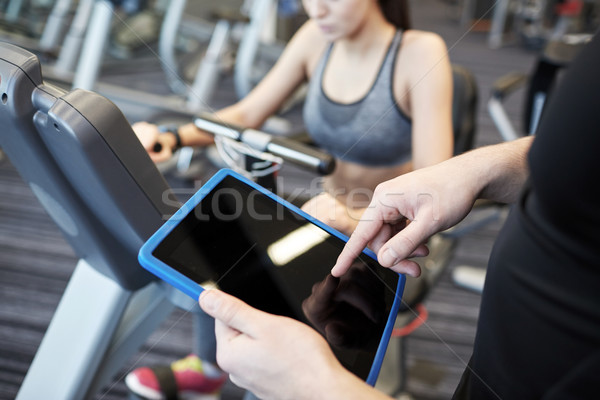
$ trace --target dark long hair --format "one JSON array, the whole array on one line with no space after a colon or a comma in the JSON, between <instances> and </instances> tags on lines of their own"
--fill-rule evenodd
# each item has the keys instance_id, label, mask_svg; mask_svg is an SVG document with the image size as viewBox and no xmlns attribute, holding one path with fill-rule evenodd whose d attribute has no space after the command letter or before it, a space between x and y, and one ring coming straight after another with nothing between
<instances>
[{"instance_id":1,"label":"dark long hair","mask_svg":"<svg viewBox=\"0 0 600 400\"><path fill-rule=\"evenodd\" d=\"M403 30L407 30L411 28L411 24L408 4L408 0L379 0L379 4L386 19L391 23L397 27Z\"/></svg>"}]
</instances>

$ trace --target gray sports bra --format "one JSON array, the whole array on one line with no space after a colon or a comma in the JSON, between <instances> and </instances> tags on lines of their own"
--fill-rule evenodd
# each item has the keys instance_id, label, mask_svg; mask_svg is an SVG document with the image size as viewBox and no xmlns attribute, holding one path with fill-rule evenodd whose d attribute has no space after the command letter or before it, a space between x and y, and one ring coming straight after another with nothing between
<instances>
[{"instance_id":1,"label":"gray sports bra","mask_svg":"<svg viewBox=\"0 0 600 400\"><path fill-rule=\"evenodd\" d=\"M319 62L309 83L303 111L305 126L314 141L323 149L342 160L369 166L391 166L401 164L410 160L412 151L411 138L412 125L410 119L400 109L393 97L393 87L394 65L403 33L397 30L371 90L360 100L349 104L344 104L333 101L327 97L322 88L323 73L333 46L330 45Z\"/></svg>"}]
</instances>

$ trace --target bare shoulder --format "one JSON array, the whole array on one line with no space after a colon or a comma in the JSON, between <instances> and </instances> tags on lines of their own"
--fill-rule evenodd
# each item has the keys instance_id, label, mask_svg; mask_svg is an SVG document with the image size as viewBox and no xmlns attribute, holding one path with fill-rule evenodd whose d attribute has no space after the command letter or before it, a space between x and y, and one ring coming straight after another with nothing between
<instances>
[{"instance_id":1,"label":"bare shoulder","mask_svg":"<svg viewBox=\"0 0 600 400\"><path fill-rule=\"evenodd\" d=\"M404 104L405 110L411 111L413 105L407 104L411 102L414 97L420 93L427 93L431 87L439 88L446 87L451 81L451 71L447 48L443 39L437 33L415 30L407 30L404 34L395 67L394 92L401 105ZM409 93L409 96L404 96L404 93ZM403 104L401 99L405 99Z\"/></svg>"},{"instance_id":2,"label":"bare shoulder","mask_svg":"<svg viewBox=\"0 0 600 400\"><path fill-rule=\"evenodd\" d=\"M447 48L443 39L437 34L432 32L416 30L408 30L404 33L401 46L403 55L415 62L414 58L421 59L430 60L434 58L447 57Z\"/></svg>"},{"instance_id":3,"label":"bare shoulder","mask_svg":"<svg viewBox=\"0 0 600 400\"><path fill-rule=\"evenodd\" d=\"M318 53L327 46L327 42L323 36L323 35L317 26L313 21L309 20L303 24L293 36L288 46L293 46L296 50L305 54L311 54Z\"/></svg>"},{"instance_id":4,"label":"bare shoulder","mask_svg":"<svg viewBox=\"0 0 600 400\"><path fill-rule=\"evenodd\" d=\"M324 38L316 23L311 20L309 20L302 24L294 36L299 38L303 41L314 42L325 42Z\"/></svg>"},{"instance_id":5,"label":"bare shoulder","mask_svg":"<svg viewBox=\"0 0 600 400\"><path fill-rule=\"evenodd\" d=\"M310 67L325 49L328 43L317 26L313 21L309 20L301 26L290 41L287 47L290 51L292 51L306 63Z\"/></svg>"},{"instance_id":6,"label":"bare shoulder","mask_svg":"<svg viewBox=\"0 0 600 400\"><path fill-rule=\"evenodd\" d=\"M397 82L402 87L402 83L412 85L417 81L421 80L425 71L428 76L432 76L432 72L436 72L436 84L439 84L440 79L445 80L450 78L450 64L447 47L443 39L437 33L415 30L408 30L404 34L395 68L397 78Z\"/></svg>"}]
</instances>

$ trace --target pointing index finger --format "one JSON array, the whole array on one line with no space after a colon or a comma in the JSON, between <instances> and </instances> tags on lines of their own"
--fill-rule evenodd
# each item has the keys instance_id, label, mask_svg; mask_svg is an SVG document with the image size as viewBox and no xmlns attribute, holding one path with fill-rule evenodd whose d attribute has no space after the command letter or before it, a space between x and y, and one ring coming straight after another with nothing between
<instances>
[{"instance_id":1,"label":"pointing index finger","mask_svg":"<svg viewBox=\"0 0 600 400\"><path fill-rule=\"evenodd\" d=\"M354 261L362 252L367 246L370 241L375 237L382 227L383 222L379 215L376 207L369 207L363 215L355 230L352 234L339 256L335 265L331 270L331 274L336 277L342 276L350 267Z\"/></svg>"}]
</instances>

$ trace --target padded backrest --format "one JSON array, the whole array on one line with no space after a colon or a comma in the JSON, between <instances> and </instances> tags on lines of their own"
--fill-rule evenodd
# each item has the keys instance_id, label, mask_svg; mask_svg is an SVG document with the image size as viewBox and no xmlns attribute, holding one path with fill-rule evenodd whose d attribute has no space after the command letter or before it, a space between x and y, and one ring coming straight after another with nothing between
<instances>
[{"instance_id":1,"label":"padded backrest","mask_svg":"<svg viewBox=\"0 0 600 400\"><path fill-rule=\"evenodd\" d=\"M0 133L0 146L61 230L79 257L85 259L93 267L125 288L133 290L143 286L153 279L137 262L137 253L143 243L179 206L166 182L137 139L125 117L115 105L105 98L94 93L80 90L67 92L43 83L38 59L32 54L14 45L0 42L0 119L2 126Z\"/></svg>"},{"instance_id":2,"label":"padded backrest","mask_svg":"<svg viewBox=\"0 0 600 400\"><path fill-rule=\"evenodd\" d=\"M452 64L453 84L453 104L452 114L454 138L454 154L457 155L473 148L476 129L476 125L478 98L478 87L474 75L467 69L461 66Z\"/></svg>"}]
</instances>

